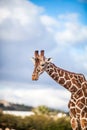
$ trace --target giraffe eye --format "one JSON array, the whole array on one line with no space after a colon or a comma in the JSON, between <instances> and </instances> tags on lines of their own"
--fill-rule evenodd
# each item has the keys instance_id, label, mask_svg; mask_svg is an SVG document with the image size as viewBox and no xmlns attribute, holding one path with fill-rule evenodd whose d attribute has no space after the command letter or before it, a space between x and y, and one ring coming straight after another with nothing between
<instances>
[{"instance_id":1,"label":"giraffe eye","mask_svg":"<svg viewBox=\"0 0 87 130\"><path fill-rule=\"evenodd\" d=\"M43 67L45 64L40 65Z\"/></svg>"}]
</instances>

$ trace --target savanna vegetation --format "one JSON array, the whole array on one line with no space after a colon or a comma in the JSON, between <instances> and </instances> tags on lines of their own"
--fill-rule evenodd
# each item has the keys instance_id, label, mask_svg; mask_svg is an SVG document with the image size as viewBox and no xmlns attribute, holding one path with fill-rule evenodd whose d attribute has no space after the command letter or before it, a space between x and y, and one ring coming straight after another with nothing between
<instances>
[{"instance_id":1,"label":"savanna vegetation","mask_svg":"<svg viewBox=\"0 0 87 130\"><path fill-rule=\"evenodd\" d=\"M3 129L7 127L12 128L16 130L72 130L70 124L69 116L64 117L55 119L56 118L51 117L49 113L49 110L48 109L43 107L39 107L40 111L41 111L43 112L38 114L36 109L36 113L37 114L30 116L28 116L24 118L16 116L5 114L3 114L2 110L0 113L0 128L4 128ZM35 109L33 110L34 112L35 110Z\"/></svg>"}]
</instances>

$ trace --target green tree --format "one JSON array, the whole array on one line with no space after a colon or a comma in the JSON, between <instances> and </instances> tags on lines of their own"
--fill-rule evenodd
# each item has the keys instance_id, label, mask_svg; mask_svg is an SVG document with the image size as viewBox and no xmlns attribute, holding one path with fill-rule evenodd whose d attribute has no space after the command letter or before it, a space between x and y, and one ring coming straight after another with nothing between
<instances>
[{"instance_id":1,"label":"green tree","mask_svg":"<svg viewBox=\"0 0 87 130\"><path fill-rule=\"evenodd\" d=\"M42 106L38 106L38 107L33 109L32 111L36 113L35 114L41 115L39 114L44 114L48 115L50 111L49 108L43 105Z\"/></svg>"}]
</instances>

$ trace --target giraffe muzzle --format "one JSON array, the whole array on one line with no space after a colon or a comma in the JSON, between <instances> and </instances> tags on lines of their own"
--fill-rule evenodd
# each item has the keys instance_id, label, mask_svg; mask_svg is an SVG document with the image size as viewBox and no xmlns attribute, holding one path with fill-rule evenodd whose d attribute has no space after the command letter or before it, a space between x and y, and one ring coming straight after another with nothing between
<instances>
[{"instance_id":1,"label":"giraffe muzzle","mask_svg":"<svg viewBox=\"0 0 87 130\"><path fill-rule=\"evenodd\" d=\"M32 80L38 80L38 76L34 74L32 76Z\"/></svg>"}]
</instances>

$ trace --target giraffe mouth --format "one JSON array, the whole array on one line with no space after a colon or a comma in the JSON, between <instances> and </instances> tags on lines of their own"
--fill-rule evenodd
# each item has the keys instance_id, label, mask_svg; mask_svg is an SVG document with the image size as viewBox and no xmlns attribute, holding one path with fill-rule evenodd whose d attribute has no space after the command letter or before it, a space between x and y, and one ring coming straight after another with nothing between
<instances>
[{"instance_id":1,"label":"giraffe mouth","mask_svg":"<svg viewBox=\"0 0 87 130\"><path fill-rule=\"evenodd\" d=\"M33 74L32 76L32 80L35 81L39 80L38 79L38 76Z\"/></svg>"}]
</instances>

